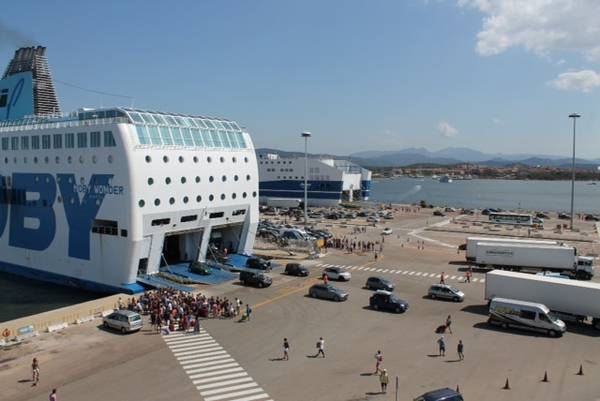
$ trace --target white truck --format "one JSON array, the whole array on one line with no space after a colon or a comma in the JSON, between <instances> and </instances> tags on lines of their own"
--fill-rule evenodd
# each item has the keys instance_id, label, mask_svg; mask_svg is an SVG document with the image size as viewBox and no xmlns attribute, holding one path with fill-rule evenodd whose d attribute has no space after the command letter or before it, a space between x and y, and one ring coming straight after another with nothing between
<instances>
[{"instance_id":1,"label":"white truck","mask_svg":"<svg viewBox=\"0 0 600 401\"><path fill-rule=\"evenodd\" d=\"M600 283L587 282L544 276L497 270L486 273L485 290L485 299L490 301L495 298L506 298L530 302L540 303L546 306L559 318L565 321L578 322L590 322L596 329L600 330Z\"/></svg>"},{"instance_id":2,"label":"white truck","mask_svg":"<svg viewBox=\"0 0 600 401\"><path fill-rule=\"evenodd\" d=\"M490 242L497 243L514 243L518 244L551 245L557 245L560 243L558 241L550 240L516 239L512 238L490 237L467 237L466 248L466 261L475 261L476 254L477 250L477 244L480 243Z\"/></svg>"},{"instance_id":3,"label":"white truck","mask_svg":"<svg viewBox=\"0 0 600 401\"><path fill-rule=\"evenodd\" d=\"M592 278L594 273L593 264L593 258L577 255L576 248L560 243L555 244L512 242L499 242L475 241L475 258L469 262L484 267L514 270L537 270L564 273L577 279L588 280Z\"/></svg>"}]
</instances>

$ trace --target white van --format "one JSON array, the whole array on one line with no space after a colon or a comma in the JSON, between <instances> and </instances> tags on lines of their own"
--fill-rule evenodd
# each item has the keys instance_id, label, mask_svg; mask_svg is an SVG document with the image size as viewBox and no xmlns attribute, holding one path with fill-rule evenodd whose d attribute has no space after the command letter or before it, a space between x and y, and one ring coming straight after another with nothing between
<instances>
[{"instance_id":1,"label":"white van","mask_svg":"<svg viewBox=\"0 0 600 401\"><path fill-rule=\"evenodd\" d=\"M502 326L504 328L512 327L541 332L545 332L552 337L563 334L566 329L565 323L561 320L555 317L545 305L538 303L528 302L503 298L495 298L490 302L488 323Z\"/></svg>"}]
</instances>

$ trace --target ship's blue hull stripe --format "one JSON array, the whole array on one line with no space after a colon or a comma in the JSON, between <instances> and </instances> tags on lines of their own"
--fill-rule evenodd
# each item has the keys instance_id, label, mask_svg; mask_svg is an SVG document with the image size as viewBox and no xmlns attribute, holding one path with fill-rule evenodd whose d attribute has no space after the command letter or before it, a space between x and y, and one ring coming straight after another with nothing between
<instances>
[{"instance_id":1,"label":"ship's blue hull stripe","mask_svg":"<svg viewBox=\"0 0 600 401\"><path fill-rule=\"evenodd\" d=\"M259 189L278 190L292 190L304 191L304 180L273 180L271 181L259 181ZM321 191L332 191L341 192L343 188L343 184L342 181L310 180L308 182L308 190Z\"/></svg>"},{"instance_id":2,"label":"ship's blue hull stripe","mask_svg":"<svg viewBox=\"0 0 600 401\"><path fill-rule=\"evenodd\" d=\"M120 287L100 283L82 279L75 278L46 271L0 261L0 271L16 275L41 281L50 282L61 285L78 288L94 292L105 293L122 293L132 294L141 292L145 290L142 286L136 283L124 284Z\"/></svg>"}]
</instances>

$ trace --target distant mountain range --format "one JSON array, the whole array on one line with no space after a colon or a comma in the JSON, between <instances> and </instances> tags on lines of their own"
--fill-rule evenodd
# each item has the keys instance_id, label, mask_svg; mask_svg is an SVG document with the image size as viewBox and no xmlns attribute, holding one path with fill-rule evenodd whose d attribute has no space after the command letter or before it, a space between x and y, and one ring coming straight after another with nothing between
<instances>
[{"instance_id":1,"label":"distant mountain range","mask_svg":"<svg viewBox=\"0 0 600 401\"><path fill-rule=\"evenodd\" d=\"M349 159L365 167L400 167L418 164L449 165L467 163L473 163L493 167L505 167L519 164L529 166L538 166L567 168L571 167L571 158L562 156L535 154L490 154L467 148L452 147L436 151L430 151L424 148L409 148L396 151L363 151L354 153L348 156L332 155L328 154L310 155L312 156L329 157L341 159ZM596 169L600 164L600 159L586 159L576 158L576 164L577 168ZM276 153L285 156L300 157L305 155L301 152L287 152L274 149L261 148L256 152L269 153Z\"/></svg>"}]
</instances>

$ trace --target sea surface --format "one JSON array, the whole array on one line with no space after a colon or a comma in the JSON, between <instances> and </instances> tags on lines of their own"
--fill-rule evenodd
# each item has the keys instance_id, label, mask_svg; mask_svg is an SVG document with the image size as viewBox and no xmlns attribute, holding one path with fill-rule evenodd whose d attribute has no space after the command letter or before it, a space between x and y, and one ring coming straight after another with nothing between
<instances>
[{"instance_id":1,"label":"sea surface","mask_svg":"<svg viewBox=\"0 0 600 401\"><path fill-rule=\"evenodd\" d=\"M375 202L411 203L423 200L437 206L445 206L483 209L489 207L496 207L509 210L522 209L526 210L570 212L571 181L510 180L491 180L481 179L452 181L452 183L441 183L430 178L419 179L405 178L376 180L372 183L371 200ZM578 181L575 185L575 193L574 208L576 212L591 213L600 213L600 182L595 183Z\"/></svg>"},{"instance_id":2,"label":"sea surface","mask_svg":"<svg viewBox=\"0 0 600 401\"><path fill-rule=\"evenodd\" d=\"M51 310L70 305L95 299L103 295L84 291L49 283L41 282L5 273L0 273L0 322L2 322L26 316Z\"/></svg>"}]
</instances>

